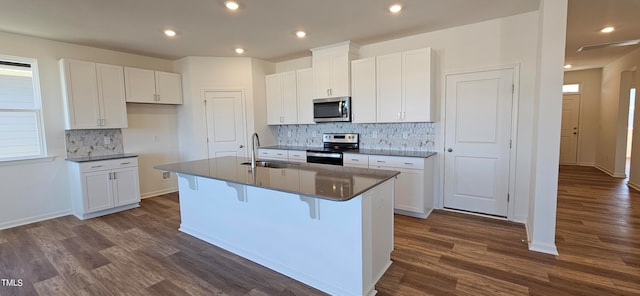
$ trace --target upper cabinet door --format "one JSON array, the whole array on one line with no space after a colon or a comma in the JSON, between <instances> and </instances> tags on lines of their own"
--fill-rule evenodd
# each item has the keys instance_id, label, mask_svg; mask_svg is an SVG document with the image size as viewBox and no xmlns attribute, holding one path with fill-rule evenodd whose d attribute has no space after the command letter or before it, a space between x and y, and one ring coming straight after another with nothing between
<instances>
[{"instance_id":1,"label":"upper cabinet door","mask_svg":"<svg viewBox=\"0 0 640 296\"><path fill-rule=\"evenodd\" d=\"M337 53L330 56L331 70L331 97L343 97L351 95L350 88L350 61L348 53Z\"/></svg>"},{"instance_id":2,"label":"upper cabinet door","mask_svg":"<svg viewBox=\"0 0 640 296\"><path fill-rule=\"evenodd\" d=\"M315 98L322 98L331 97L331 56L328 54L319 54L313 56L313 87L314 91L313 93Z\"/></svg>"},{"instance_id":3,"label":"upper cabinet door","mask_svg":"<svg viewBox=\"0 0 640 296\"><path fill-rule=\"evenodd\" d=\"M63 90L65 96L66 114L66 129L88 129L97 128L101 125L101 121L96 74L96 68L95 63L72 60L61 60L60 63L63 79L64 77Z\"/></svg>"},{"instance_id":4,"label":"upper cabinet door","mask_svg":"<svg viewBox=\"0 0 640 296\"><path fill-rule=\"evenodd\" d=\"M296 73L297 95L298 115L298 124L314 124L313 111L313 75L312 68L307 68L305 69L297 70Z\"/></svg>"},{"instance_id":5,"label":"upper cabinet door","mask_svg":"<svg viewBox=\"0 0 640 296\"><path fill-rule=\"evenodd\" d=\"M357 123L376 123L376 117L376 59L374 57L352 61L351 78L352 76L352 122Z\"/></svg>"},{"instance_id":6,"label":"upper cabinet door","mask_svg":"<svg viewBox=\"0 0 640 296\"><path fill-rule=\"evenodd\" d=\"M118 66L102 64L96 64L97 82L101 114L103 120L101 128L127 128L127 117L125 97L124 72L122 66Z\"/></svg>"},{"instance_id":7,"label":"upper cabinet door","mask_svg":"<svg viewBox=\"0 0 640 296\"><path fill-rule=\"evenodd\" d=\"M434 107L432 95L432 81L431 48L402 52L402 81L403 113L403 121L408 122L426 122L433 121Z\"/></svg>"},{"instance_id":8,"label":"upper cabinet door","mask_svg":"<svg viewBox=\"0 0 640 296\"><path fill-rule=\"evenodd\" d=\"M401 52L392 54L376 57L377 106L377 122L384 122L389 123L402 121L402 101L401 94L402 88L401 77L402 73Z\"/></svg>"},{"instance_id":9,"label":"upper cabinet door","mask_svg":"<svg viewBox=\"0 0 640 296\"><path fill-rule=\"evenodd\" d=\"M282 76L279 74L273 74L269 75L266 75L266 87L267 119L267 123L271 125L281 124L282 119Z\"/></svg>"},{"instance_id":10,"label":"upper cabinet door","mask_svg":"<svg viewBox=\"0 0 640 296\"><path fill-rule=\"evenodd\" d=\"M172 73L166 72L155 71L155 83L157 98L157 103L164 104L183 104L182 88L181 75L176 73Z\"/></svg>"},{"instance_id":11,"label":"upper cabinet door","mask_svg":"<svg viewBox=\"0 0 640 296\"><path fill-rule=\"evenodd\" d=\"M126 90L126 102L139 103L156 103L157 99L156 94L155 75L153 70L141 69L138 68L124 67L125 82Z\"/></svg>"},{"instance_id":12,"label":"upper cabinet door","mask_svg":"<svg viewBox=\"0 0 640 296\"><path fill-rule=\"evenodd\" d=\"M283 119L281 123L284 124L298 124L298 118L297 114L298 110L297 105L297 94L296 75L295 71L281 73L282 77L282 115Z\"/></svg>"}]
</instances>

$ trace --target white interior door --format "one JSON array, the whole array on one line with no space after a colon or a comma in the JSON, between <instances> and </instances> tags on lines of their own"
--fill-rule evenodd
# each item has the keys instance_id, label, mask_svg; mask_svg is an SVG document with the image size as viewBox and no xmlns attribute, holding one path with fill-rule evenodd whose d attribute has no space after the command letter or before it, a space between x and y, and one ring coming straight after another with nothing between
<instances>
[{"instance_id":1,"label":"white interior door","mask_svg":"<svg viewBox=\"0 0 640 296\"><path fill-rule=\"evenodd\" d=\"M567 94L563 96L561 132L560 155L560 163L567 164L577 164L577 159L578 133L579 115L581 94Z\"/></svg>"},{"instance_id":2,"label":"white interior door","mask_svg":"<svg viewBox=\"0 0 640 296\"><path fill-rule=\"evenodd\" d=\"M447 76L445 104L446 111L445 130L445 158L444 207L449 208L507 217L507 212L509 185L510 142L514 75L513 68L503 70L485 71Z\"/></svg>"},{"instance_id":3,"label":"white interior door","mask_svg":"<svg viewBox=\"0 0 640 296\"><path fill-rule=\"evenodd\" d=\"M207 91L205 94L206 116L208 151L208 157L237 156L242 157L246 156L245 139L245 122L242 92L238 91Z\"/></svg>"}]
</instances>

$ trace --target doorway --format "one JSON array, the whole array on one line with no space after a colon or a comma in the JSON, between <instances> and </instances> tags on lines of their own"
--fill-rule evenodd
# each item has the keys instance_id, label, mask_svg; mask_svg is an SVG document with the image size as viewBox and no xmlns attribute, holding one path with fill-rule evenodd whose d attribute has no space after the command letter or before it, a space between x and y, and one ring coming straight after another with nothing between
<instances>
[{"instance_id":1,"label":"doorway","mask_svg":"<svg viewBox=\"0 0 640 296\"><path fill-rule=\"evenodd\" d=\"M209 158L228 156L246 157L245 138L246 133L244 109L244 97L242 91L205 91L204 94L206 128L207 135L208 155Z\"/></svg>"},{"instance_id":2,"label":"doorway","mask_svg":"<svg viewBox=\"0 0 640 296\"><path fill-rule=\"evenodd\" d=\"M581 94L563 94L561 131L560 152L560 164L569 164L573 165L577 164L579 131L579 121L581 98Z\"/></svg>"},{"instance_id":3,"label":"doorway","mask_svg":"<svg viewBox=\"0 0 640 296\"><path fill-rule=\"evenodd\" d=\"M512 110L514 91L514 68L450 75L446 76L445 103L445 144L444 161L445 165L444 180L444 207L453 209L502 217L506 217L508 212L511 147Z\"/></svg>"}]
</instances>

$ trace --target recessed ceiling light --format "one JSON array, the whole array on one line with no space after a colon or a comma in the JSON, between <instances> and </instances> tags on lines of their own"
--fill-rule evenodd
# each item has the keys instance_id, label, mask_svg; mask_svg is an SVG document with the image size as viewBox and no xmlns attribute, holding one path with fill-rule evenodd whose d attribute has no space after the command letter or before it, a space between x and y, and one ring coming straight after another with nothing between
<instances>
[{"instance_id":1,"label":"recessed ceiling light","mask_svg":"<svg viewBox=\"0 0 640 296\"><path fill-rule=\"evenodd\" d=\"M237 54L242 54L244 53L244 49L240 48L236 48L235 51Z\"/></svg>"},{"instance_id":2,"label":"recessed ceiling light","mask_svg":"<svg viewBox=\"0 0 640 296\"><path fill-rule=\"evenodd\" d=\"M572 65L571 64L567 64L563 67L566 69L568 69L572 68Z\"/></svg>"},{"instance_id":3,"label":"recessed ceiling light","mask_svg":"<svg viewBox=\"0 0 640 296\"><path fill-rule=\"evenodd\" d=\"M176 36L176 32L172 30L165 30L164 33L166 36L171 37L172 37Z\"/></svg>"},{"instance_id":4,"label":"recessed ceiling light","mask_svg":"<svg viewBox=\"0 0 640 296\"><path fill-rule=\"evenodd\" d=\"M402 6L399 4L394 4L389 7L389 11L393 13L397 13L401 11L402 10Z\"/></svg>"},{"instance_id":5,"label":"recessed ceiling light","mask_svg":"<svg viewBox=\"0 0 640 296\"><path fill-rule=\"evenodd\" d=\"M613 27L606 27L602 29L601 28L600 32L605 33L609 33L613 32L615 28Z\"/></svg>"},{"instance_id":6,"label":"recessed ceiling light","mask_svg":"<svg viewBox=\"0 0 640 296\"><path fill-rule=\"evenodd\" d=\"M233 1L227 1L224 3L226 7L230 10L237 10L239 8L239 4L237 2Z\"/></svg>"},{"instance_id":7,"label":"recessed ceiling light","mask_svg":"<svg viewBox=\"0 0 640 296\"><path fill-rule=\"evenodd\" d=\"M302 31L297 31L296 33L297 37L302 38L304 38L306 36L306 32Z\"/></svg>"}]
</instances>

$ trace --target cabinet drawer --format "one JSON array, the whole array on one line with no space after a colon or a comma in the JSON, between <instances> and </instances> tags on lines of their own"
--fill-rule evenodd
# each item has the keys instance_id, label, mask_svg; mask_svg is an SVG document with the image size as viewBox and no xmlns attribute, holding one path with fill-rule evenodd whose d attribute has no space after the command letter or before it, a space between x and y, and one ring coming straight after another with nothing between
<instances>
[{"instance_id":1,"label":"cabinet drawer","mask_svg":"<svg viewBox=\"0 0 640 296\"><path fill-rule=\"evenodd\" d=\"M288 153L288 159L289 161L302 162L306 162L306 151L293 150L289 150Z\"/></svg>"},{"instance_id":2,"label":"cabinet drawer","mask_svg":"<svg viewBox=\"0 0 640 296\"><path fill-rule=\"evenodd\" d=\"M275 149L259 149L259 158L278 159L287 160L288 156L288 152L287 150Z\"/></svg>"},{"instance_id":3,"label":"cabinet drawer","mask_svg":"<svg viewBox=\"0 0 640 296\"><path fill-rule=\"evenodd\" d=\"M372 168L376 166L387 167L401 168L414 169L424 169L424 158L406 157L387 156L369 155L369 164Z\"/></svg>"},{"instance_id":4,"label":"cabinet drawer","mask_svg":"<svg viewBox=\"0 0 640 296\"><path fill-rule=\"evenodd\" d=\"M138 161L136 157L131 158L125 158L109 160L97 161L85 162L80 164L80 171L84 173L85 172L89 172L106 170L110 170L129 167L138 167Z\"/></svg>"},{"instance_id":5,"label":"cabinet drawer","mask_svg":"<svg viewBox=\"0 0 640 296\"><path fill-rule=\"evenodd\" d=\"M343 161L344 165L351 165L368 166L370 158L369 155L358 154L354 154L344 153L343 156Z\"/></svg>"}]
</instances>

